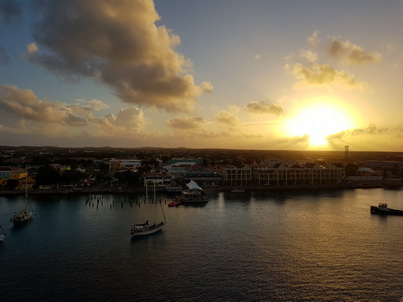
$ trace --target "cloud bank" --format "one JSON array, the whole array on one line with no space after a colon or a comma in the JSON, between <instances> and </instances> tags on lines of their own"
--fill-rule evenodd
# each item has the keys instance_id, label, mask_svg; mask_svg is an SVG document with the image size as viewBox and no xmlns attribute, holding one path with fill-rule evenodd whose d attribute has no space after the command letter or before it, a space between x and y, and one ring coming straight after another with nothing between
<instances>
[{"instance_id":1,"label":"cloud bank","mask_svg":"<svg viewBox=\"0 0 403 302\"><path fill-rule=\"evenodd\" d=\"M251 102L246 105L246 109L251 112L253 113L262 114L273 114L278 116L282 114L283 114L283 108L277 105L272 104L264 101L260 101L258 102Z\"/></svg>"},{"instance_id":2,"label":"cloud bank","mask_svg":"<svg viewBox=\"0 0 403 302\"><path fill-rule=\"evenodd\" d=\"M117 1L95 0L57 0L38 0L34 2L42 17L34 30L34 37L37 49L33 52L31 48L27 55L31 61L42 65L54 72L68 78L91 77L111 87L119 98L126 103L147 106L153 106L169 112L187 112L192 110L197 97L204 91L211 92L213 85L208 82L204 82L199 86L195 84L193 76L187 71L192 63L181 54L175 51L175 47L179 45L180 39L164 26L156 26L155 23L160 19L155 9L153 1L145 0L121 0Z\"/></svg>"},{"instance_id":3,"label":"cloud bank","mask_svg":"<svg viewBox=\"0 0 403 302\"><path fill-rule=\"evenodd\" d=\"M344 64L344 67L350 65L366 65L382 61L382 57L381 53L368 51L360 46L347 41L343 41L338 37L330 37L323 43L319 38L319 32L317 31L307 38L307 42L312 49L302 49L299 53L298 57L292 55L286 59L297 59L298 62L291 64L286 64L285 69L291 73L297 81L293 88L330 87L337 87L343 89L365 91L370 87L367 82L357 79L355 75L346 70L341 70L332 65L319 62L319 54L315 50L324 50L325 55L336 60L336 63Z\"/></svg>"}]
</instances>

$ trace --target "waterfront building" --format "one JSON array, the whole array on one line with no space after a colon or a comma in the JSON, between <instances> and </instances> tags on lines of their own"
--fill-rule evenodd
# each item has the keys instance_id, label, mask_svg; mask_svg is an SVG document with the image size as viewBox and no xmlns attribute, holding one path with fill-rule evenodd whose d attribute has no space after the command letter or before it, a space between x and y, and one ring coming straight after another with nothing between
<instances>
[{"instance_id":1,"label":"waterfront building","mask_svg":"<svg viewBox=\"0 0 403 302\"><path fill-rule=\"evenodd\" d=\"M237 186L248 186L252 184L252 167L247 165L246 166L240 167L231 166L225 167L222 168L222 176L224 185Z\"/></svg>"},{"instance_id":2,"label":"waterfront building","mask_svg":"<svg viewBox=\"0 0 403 302\"><path fill-rule=\"evenodd\" d=\"M28 175L27 171L25 169L17 168L19 167L7 166L0 166L0 178L4 180L11 179L19 180L21 179L25 179Z\"/></svg>"},{"instance_id":3,"label":"waterfront building","mask_svg":"<svg viewBox=\"0 0 403 302\"><path fill-rule=\"evenodd\" d=\"M233 167L223 168L223 181L225 185L234 186L310 186L335 185L343 183L346 177L345 170L343 164L333 163L335 164L322 164L316 163L296 164L280 162L275 163L258 165L257 164L247 165L241 168Z\"/></svg>"},{"instance_id":4,"label":"waterfront building","mask_svg":"<svg viewBox=\"0 0 403 302\"><path fill-rule=\"evenodd\" d=\"M166 186L170 184L172 180L170 176L163 172L152 171L143 175L144 181L144 186L149 186L149 187L154 185L157 186Z\"/></svg>"},{"instance_id":5,"label":"waterfront building","mask_svg":"<svg viewBox=\"0 0 403 302\"><path fill-rule=\"evenodd\" d=\"M184 177L187 179L191 179L195 181L199 184L204 185L214 186L219 184L222 180L222 176L218 168L210 166L208 167L197 165L193 165L195 166L188 167L185 172Z\"/></svg>"}]
</instances>

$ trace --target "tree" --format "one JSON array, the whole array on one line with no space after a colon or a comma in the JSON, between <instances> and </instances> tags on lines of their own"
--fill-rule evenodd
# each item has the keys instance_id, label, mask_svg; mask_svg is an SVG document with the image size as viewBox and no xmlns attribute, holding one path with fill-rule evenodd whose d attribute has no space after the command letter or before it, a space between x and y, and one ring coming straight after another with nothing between
<instances>
[{"instance_id":1,"label":"tree","mask_svg":"<svg viewBox=\"0 0 403 302\"><path fill-rule=\"evenodd\" d=\"M36 185L54 185L58 183L60 179L60 175L57 170L53 167L49 165L46 165L39 168L37 173L36 180Z\"/></svg>"},{"instance_id":2,"label":"tree","mask_svg":"<svg viewBox=\"0 0 403 302\"><path fill-rule=\"evenodd\" d=\"M19 185L19 181L15 179L7 179L7 183L6 185L7 189L12 190L16 188Z\"/></svg>"},{"instance_id":3,"label":"tree","mask_svg":"<svg viewBox=\"0 0 403 302\"><path fill-rule=\"evenodd\" d=\"M357 175L357 172L359 168L357 165L353 164L348 164L345 166L346 176L353 176Z\"/></svg>"}]
</instances>

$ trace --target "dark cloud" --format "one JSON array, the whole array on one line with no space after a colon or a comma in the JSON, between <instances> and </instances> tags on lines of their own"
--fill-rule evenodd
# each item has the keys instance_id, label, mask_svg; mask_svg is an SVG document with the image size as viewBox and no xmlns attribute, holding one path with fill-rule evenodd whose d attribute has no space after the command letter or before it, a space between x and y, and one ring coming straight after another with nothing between
<instances>
[{"instance_id":1,"label":"dark cloud","mask_svg":"<svg viewBox=\"0 0 403 302\"><path fill-rule=\"evenodd\" d=\"M238 117L234 114L226 111L219 111L215 116L216 120L220 123L227 126L232 127L236 127L239 123Z\"/></svg>"},{"instance_id":2,"label":"dark cloud","mask_svg":"<svg viewBox=\"0 0 403 302\"><path fill-rule=\"evenodd\" d=\"M338 37L333 37L328 48L328 52L332 57L338 59L341 63L350 64L357 64L362 65L371 63L376 62L381 62L382 58L381 54L377 52L370 52L363 49L363 48L348 41L341 41Z\"/></svg>"},{"instance_id":3,"label":"dark cloud","mask_svg":"<svg viewBox=\"0 0 403 302\"><path fill-rule=\"evenodd\" d=\"M328 85L340 85L347 88L352 89L365 90L367 87L367 83L356 80L355 76L345 71L340 71L329 65L325 64L311 64L308 66L304 66L303 64L297 63L292 67L292 73L298 81L297 86L298 87L327 86Z\"/></svg>"},{"instance_id":4,"label":"dark cloud","mask_svg":"<svg viewBox=\"0 0 403 302\"><path fill-rule=\"evenodd\" d=\"M12 22L17 21L19 20L22 14L22 10L20 5L18 2L11 0L0 0L0 24L4 24Z\"/></svg>"},{"instance_id":5,"label":"dark cloud","mask_svg":"<svg viewBox=\"0 0 403 302\"><path fill-rule=\"evenodd\" d=\"M35 28L34 37L39 50L28 53L29 60L43 65L48 69L67 77L92 77L113 88L117 96L124 102L156 107L171 112L189 111L193 108L196 97L212 88L211 83L204 83L200 86L195 85L192 74L187 73L187 67L191 67L191 62L175 51L175 47L180 43L180 38L163 26L156 26L155 22L160 20L152 0L121 0L117 1L97 0L36 0L36 6L42 15L42 19Z\"/></svg>"},{"instance_id":6,"label":"dark cloud","mask_svg":"<svg viewBox=\"0 0 403 302\"><path fill-rule=\"evenodd\" d=\"M193 117L183 116L181 117L176 117L167 121L167 125L170 127L177 129L184 129L182 130L195 129L200 128L203 122L205 121L201 118L199 117Z\"/></svg>"},{"instance_id":7,"label":"dark cloud","mask_svg":"<svg viewBox=\"0 0 403 302\"><path fill-rule=\"evenodd\" d=\"M377 127L375 124L371 123L365 128L358 128L347 130L341 131L328 136L326 138L329 143L333 143L337 141L342 141L347 138L356 136L365 135L377 135L389 132L393 133L397 133L399 128L394 129L384 128Z\"/></svg>"},{"instance_id":8,"label":"dark cloud","mask_svg":"<svg viewBox=\"0 0 403 302\"><path fill-rule=\"evenodd\" d=\"M263 114L273 114L278 116L282 114L283 114L283 109L281 106L275 105L264 101L261 101L257 102L252 102L246 105L246 109L254 113Z\"/></svg>"}]
</instances>

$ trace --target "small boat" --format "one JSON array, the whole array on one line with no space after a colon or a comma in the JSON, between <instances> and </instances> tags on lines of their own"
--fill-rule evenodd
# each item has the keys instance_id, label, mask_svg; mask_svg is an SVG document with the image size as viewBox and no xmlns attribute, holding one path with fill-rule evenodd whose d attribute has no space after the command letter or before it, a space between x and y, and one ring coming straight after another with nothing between
<instances>
[{"instance_id":1,"label":"small boat","mask_svg":"<svg viewBox=\"0 0 403 302\"><path fill-rule=\"evenodd\" d=\"M131 233L132 236L140 236L149 235L157 232L160 231L165 223L163 222L161 222L157 224L149 225L148 220L145 223L141 224L135 224L132 226Z\"/></svg>"},{"instance_id":2,"label":"small boat","mask_svg":"<svg viewBox=\"0 0 403 302\"><path fill-rule=\"evenodd\" d=\"M162 205L160 201L160 206L164 219L164 220L157 224L155 221L151 226L148 221L148 219L145 223L137 224L132 225L131 231L131 235L134 237L141 236L145 236L153 234L163 229L161 228L166 224L166 220ZM156 208L157 200L156 202L156 197L155 182L154 185L154 197L153 201ZM148 198L148 194L147 197L145 198Z\"/></svg>"},{"instance_id":3,"label":"small boat","mask_svg":"<svg viewBox=\"0 0 403 302\"><path fill-rule=\"evenodd\" d=\"M370 210L371 214L388 215L392 215L403 216L403 210L400 210L388 208L387 203L379 203L379 205L377 206L370 206Z\"/></svg>"},{"instance_id":4,"label":"small boat","mask_svg":"<svg viewBox=\"0 0 403 302\"><path fill-rule=\"evenodd\" d=\"M0 229L1 229L3 234L0 234L0 242L1 242L5 239L6 235L6 234L3 229L1 225L0 224Z\"/></svg>"},{"instance_id":5,"label":"small boat","mask_svg":"<svg viewBox=\"0 0 403 302\"><path fill-rule=\"evenodd\" d=\"M10 219L14 226L18 226L24 224L30 220L33 216L33 211L34 210L30 209L29 204L27 190L27 182L28 174L27 172L25 187L25 208L15 212L14 216Z\"/></svg>"},{"instance_id":6,"label":"small boat","mask_svg":"<svg viewBox=\"0 0 403 302\"><path fill-rule=\"evenodd\" d=\"M197 183L192 180L187 184L188 189L183 191L182 192L182 193L178 198L182 204L205 204L209 201L206 195L201 187L197 185Z\"/></svg>"},{"instance_id":7,"label":"small boat","mask_svg":"<svg viewBox=\"0 0 403 302\"><path fill-rule=\"evenodd\" d=\"M168 207L175 207L183 203L179 200L177 199L173 201L169 203L168 202Z\"/></svg>"}]
</instances>

